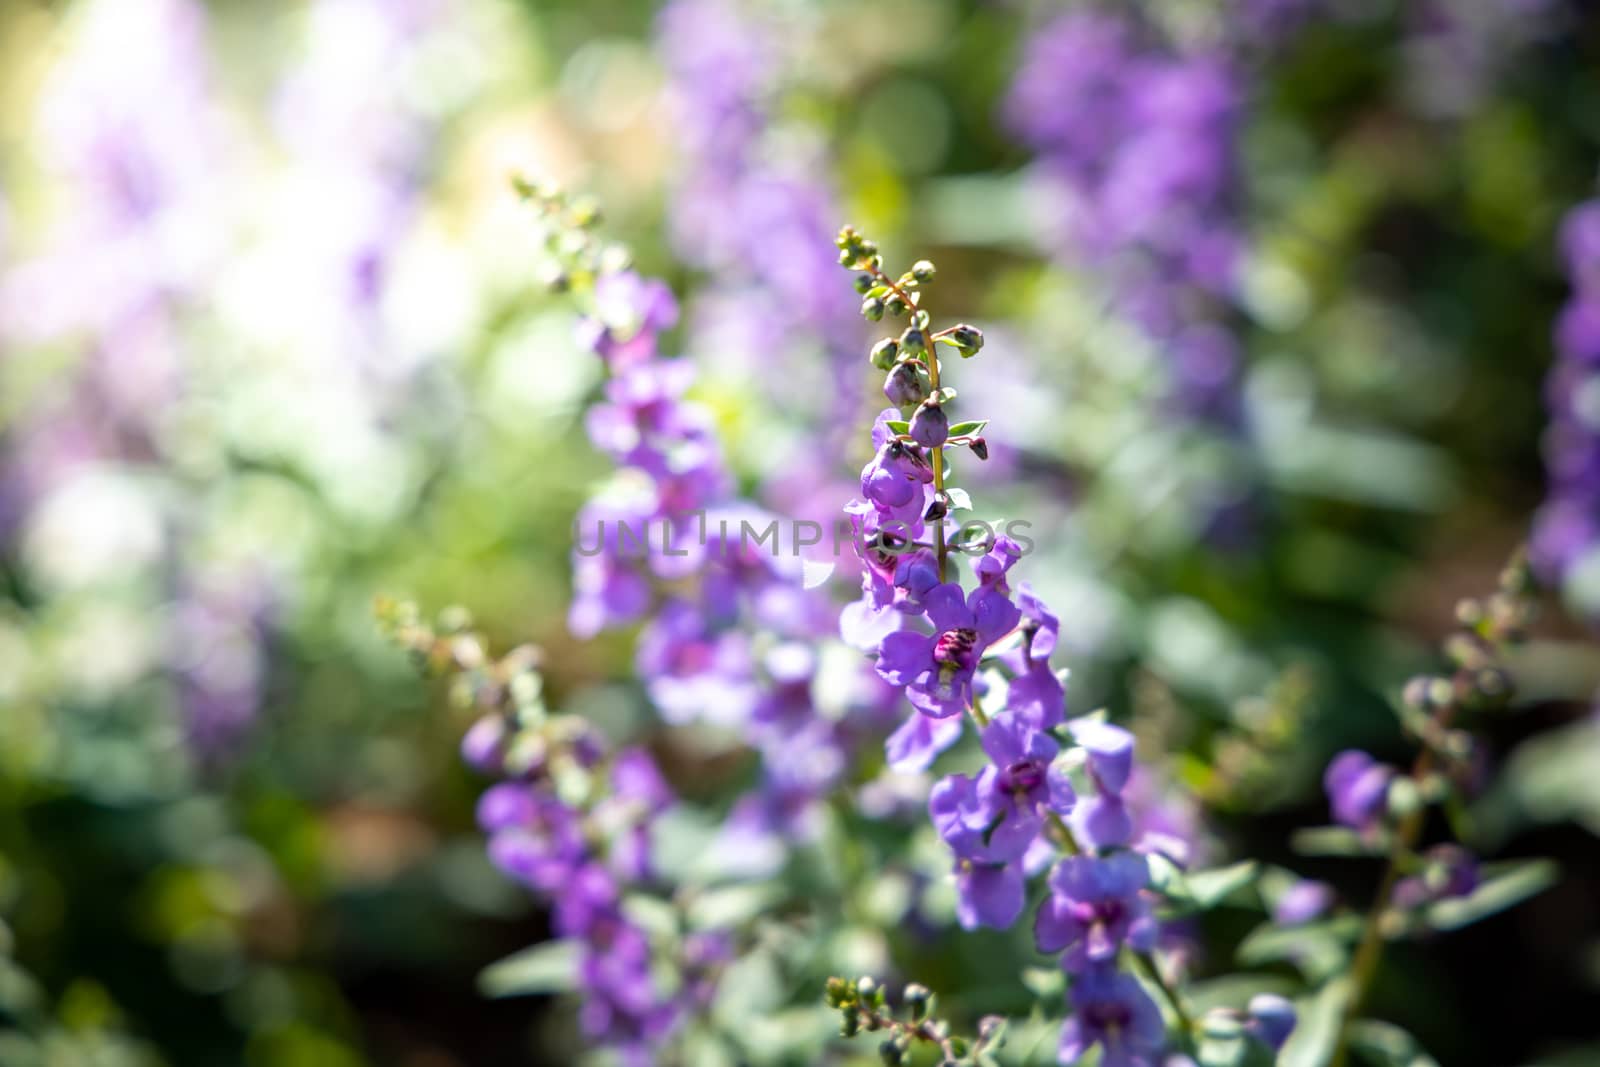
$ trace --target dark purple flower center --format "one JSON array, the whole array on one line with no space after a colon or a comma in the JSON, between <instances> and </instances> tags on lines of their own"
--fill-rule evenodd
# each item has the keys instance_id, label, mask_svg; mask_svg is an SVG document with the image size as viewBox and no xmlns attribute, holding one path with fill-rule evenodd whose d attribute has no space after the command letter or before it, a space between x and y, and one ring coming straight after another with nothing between
<instances>
[{"instance_id":1,"label":"dark purple flower center","mask_svg":"<svg viewBox=\"0 0 1600 1067\"><path fill-rule=\"evenodd\" d=\"M1011 763L1002 770L1001 779L1004 790L1009 793L1022 792L1031 792L1040 786L1045 780L1045 771L1040 761L1033 759L1022 759Z\"/></svg>"},{"instance_id":2,"label":"dark purple flower center","mask_svg":"<svg viewBox=\"0 0 1600 1067\"><path fill-rule=\"evenodd\" d=\"M1131 1010L1123 1002L1112 1000L1092 1002L1079 1010L1091 1027L1114 1036L1130 1024L1132 1016Z\"/></svg>"},{"instance_id":3,"label":"dark purple flower center","mask_svg":"<svg viewBox=\"0 0 1600 1067\"><path fill-rule=\"evenodd\" d=\"M933 653L934 661L943 666L950 666L965 670L972 666L972 655L977 639L977 631L967 628L958 628L941 633L936 642Z\"/></svg>"}]
</instances>

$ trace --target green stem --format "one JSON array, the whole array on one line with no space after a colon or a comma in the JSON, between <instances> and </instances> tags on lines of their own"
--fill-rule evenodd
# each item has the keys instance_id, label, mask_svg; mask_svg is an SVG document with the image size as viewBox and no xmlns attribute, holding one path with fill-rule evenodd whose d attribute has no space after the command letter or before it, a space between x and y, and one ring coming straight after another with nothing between
<instances>
[{"instance_id":1,"label":"green stem","mask_svg":"<svg viewBox=\"0 0 1600 1067\"><path fill-rule=\"evenodd\" d=\"M928 372L931 391L936 395L940 389L939 364L936 352L936 342L931 330L931 314L923 331L925 335L925 353L922 360ZM918 313L924 310L892 279L880 269L872 268L873 275L903 301L909 309L910 321L915 324ZM948 549L945 540L944 523L942 519L935 521L933 530L939 580L943 583L946 579ZM936 499L943 499L945 485L944 480L943 446L929 450Z\"/></svg>"},{"instance_id":2,"label":"green stem","mask_svg":"<svg viewBox=\"0 0 1600 1067\"><path fill-rule=\"evenodd\" d=\"M1129 955L1139 972L1160 990L1170 1005L1179 1023L1181 1030L1186 1034L1192 1035L1195 1031L1194 1021L1185 1009L1177 991L1167 981L1153 959L1145 953L1130 951Z\"/></svg>"},{"instance_id":3,"label":"green stem","mask_svg":"<svg viewBox=\"0 0 1600 1067\"><path fill-rule=\"evenodd\" d=\"M1381 959L1384 941L1383 923L1405 858L1412 853L1421 835L1425 820L1425 808L1420 804L1400 819L1394 833L1384 872L1370 909L1364 921L1362 932L1350 969L1350 995L1343 1013L1339 1034L1330 1062L1330 1067L1343 1067L1347 1061L1351 1026L1359 1016ZM1433 750L1425 745L1418 754L1411 773L1412 780L1421 784L1433 769ZM1455 710L1452 704L1440 710L1435 721L1441 730L1447 728Z\"/></svg>"}]
</instances>

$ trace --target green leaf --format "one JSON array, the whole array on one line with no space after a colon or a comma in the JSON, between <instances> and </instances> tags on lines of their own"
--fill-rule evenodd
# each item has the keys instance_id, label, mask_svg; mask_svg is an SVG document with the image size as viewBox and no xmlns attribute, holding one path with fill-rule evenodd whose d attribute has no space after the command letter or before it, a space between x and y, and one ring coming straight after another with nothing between
<instances>
[{"instance_id":1,"label":"green leaf","mask_svg":"<svg viewBox=\"0 0 1600 1067\"><path fill-rule=\"evenodd\" d=\"M1327 826L1301 829L1295 832L1291 839L1291 847L1301 855L1314 856L1363 856L1377 854L1383 851L1383 842L1369 842L1355 831L1345 827L1335 826Z\"/></svg>"},{"instance_id":2,"label":"green leaf","mask_svg":"<svg viewBox=\"0 0 1600 1067\"><path fill-rule=\"evenodd\" d=\"M893 434L903 435L909 433L909 421L905 420L886 420L885 425Z\"/></svg>"},{"instance_id":3,"label":"green leaf","mask_svg":"<svg viewBox=\"0 0 1600 1067\"><path fill-rule=\"evenodd\" d=\"M1253 861L1246 861L1225 867L1191 873L1183 878L1189 897L1198 908L1205 910L1215 907L1230 895L1254 882L1259 870L1258 865Z\"/></svg>"},{"instance_id":4,"label":"green leaf","mask_svg":"<svg viewBox=\"0 0 1600 1067\"><path fill-rule=\"evenodd\" d=\"M1349 949L1361 935L1362 921L1359 916L1348 915L1285 929L1266 923L1256 928L1239 946L1235 956L1241 964L1253 966L1279 961L1292 963L1311 979L1319 980L1343 970L1348 961Z\"/></svg>"},{"instance_id":5,"label":"green leaf","mask_svg":"<svg viewBox=\"0 0 1600 1067\"><path fill-rule=\"evenodd\" d=\"M479 974L478 985L484 995L495 998L537 994L572 992L577 986L579 942L570 939L545 942L529 947L490 965Z\"/></svg>"},{"instance_id":6,"label":"green leaf","mask_svg":"<svg viewBox=\"0 0 1600 1067\"><path fill-rule=\"evenodd\" d=\"M1322 1067L1330 1062L1334 1048L1337 1043L1350 992L1349 980L1342 977L1329 982L1311 997L1302 999L1297 1004L1298 1022L1279 1058L1279 1067Z\"/></svg>"},{"instance_id":7,"label":"green leaf","mask_svg":"<svg viewBox=\"0 0 1600 1067\"><path fill-rule=\"evenodd\" d=\"M990 420L982 419L957 423L949 427L949 433L950 437L968 436L981 433Z\"/></svg>"},{"instance_id":8,"label":"green leaf","mask_svg":"<svg viewBox=\"0 0 1600 1067\"><path fill-rule=\"evenodd\" d=\"M692 899L687 910L688 925L691 929L700 930L739 926L767 912L784 897L784 889L779 885L768 882L724 887L699 894Z\"/></svg>"},{"instance_id":9,"label":"green leaf","mask_svg":"<svg viewBox=\"0 0 1600 1067\"><path fill-rule=\"evenodd\" d=\"M1352 1048L1360 1051L1365 1059L1382 1067L1439 1067L1438 1063L1421 1046L1413 1036L1398 1026L1378 1020L1357 1020L1350 1026L1350 1041Z\"/></svg>"},{"instance_id":10,"label":"green leaf","mask_svg":"<svg viewBox=\"0 0 1600 1067\"><path fill-rule=\"evenodd\" d=\"M1021 975L1021 981L1028 990L1041 999L1052 1001L1059 999L1065 993L1065 975L1061 967L1029 967L1024 969Z\"/></svg>"},{"instance_id":11,"label":"green leaf","mask_svg":"<svg viewBox=\"0 0 1600 1067\"><path fill-rule=\"evenodd\" d=\"M1496 866L1471 894L1465 897L1443 900L1433 904L1427 909L1425 920L1433 929L1454 930L1468 925L1516 905L1548 888L1559 879L1559 869L1552 860L1541 859Z\"/></svg>"},{"instance_id":12,"label":"green leaf","mask_svg":"<svg viewBox=\"0 0 1600 1067\"><path fill-rule=\"evenodd\" d=\"M972 503L969 495L965 490L958 487L950 486L945 490L951 510L972 510Z\"/></svg>"},{"instance_id":13,"label":"green leaf","mask_svg":"<svg viewBox=\"0 0 1600 1067\"><path fill-rule=\"evenodd\" d=\"M624 897L621 903L621 910L625 916L649 934L664 938L675 937L679 931L679 916L674 906L662 898L643 893L634 893Z\"/></svg>"}]
</instances>

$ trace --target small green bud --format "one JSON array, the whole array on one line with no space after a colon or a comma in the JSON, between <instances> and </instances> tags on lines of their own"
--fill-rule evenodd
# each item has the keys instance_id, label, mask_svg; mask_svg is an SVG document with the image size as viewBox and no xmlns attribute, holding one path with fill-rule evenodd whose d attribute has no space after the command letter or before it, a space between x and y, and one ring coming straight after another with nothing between
<instances>
[{"instance_id":1,"label":"small green bud","mask_svg":"<svg viewBox=\"0 0 1600 1067\"><path fill-rule=\"evenodd\" d=\"M1415 781L1409 777L1402 776L1396 778L1389 786L1387 797L1387 805L1390 813L1403 817L1417 811L1425 801Z\"/></svg>"},{"instance_id":2,"label":"small green bud","mask_svg":"<svg viewBox=\"0 0 1600 1067\"><path fill-rule=\"evenodd\" d=\"M827 981L825 989L825 998L830 1007L839 1008L853 998L853 994L847 981L838 977L830 977Z\"/></svg>"},{"instance_id":3,"label":"small green bud","mask_svg":"<svg viewBox=\"0 0 1600 1067\"><path fill-rule=\"evenodd\" d=\"M984 342L984 337L981 331L970 325L962 324L953 328L947 336L957 349L963 358L970 358L983 348Z\"/></svg>"},{"instance_id":4,"label":"small green bud","mask_svg":"<svg viewBox=\"0 0 1600 1067\"><path fill-rule=\"evenodd\" d=\"M922 1021L927 1011L932 993L927 987L917 983L913 983L906 986L904 992L904 999L913 1021Z\"/></svg>"},{"instance_id":5,"label":"small green bud","mask_svg":"<svg viewBox=\"0 0 1600 1067\"><path fill-rule=\"evenodd\" d=\"M874 345L870 353L870 361L876 369L887 371L894 366L899 354L899 343L891 338L885 338Z\"/></svg>"},{"instance_id":6,"label":"small green bud","mask_svg":"<svg viewBox=\"0 0 1600 1067\"><path fill-rule=\"evenodd\" d=\"M919 283L928 283L935 277L936 271L935 265L930 261L924 259L918 261L912 266L910 274Z\"/></svg>"},{"instance_id":7,"label":"small green bud","mask_svg":"<svg viewBox=\"0 0 1600 1067\"><path fill-rule=\"evenodd\" d=\"M891 1038L883 1042L879 1047L880 1060L888 1067L897 1067L904 1061L904 1053L895 1040Z\"/></svg>"},{"instance_id":8,"label":"small green bud","mask_svg":"<svg viewBox=\"0 0 1600 1067\"><path fill-rule=\"evenodd\" d=\"M885 301L886 307L890 315L894 317L901 317L907 314L910 308L898 293L892 293Z\"/></svg>"},{"instance_id":9,"label":"small green bud","mask_svg":"<svg viewBox=\"0 0 1600 1067\"><path fill-rule=\"evenodd\" d=\"M868 297L862 302L861 313L867 320L875 322L882 320L885 310L885 301L875 297Z\"/></svg>"},{"instance_id":10,"label":"small green bud","mask_svg":"<svg viewBox=\"0 0 1600 1067\"><path fill-rule=\"evenodd\" d=\"M866 294L875 286L875 280L873 275L869 273L859 273L854 280L855 290L861 294Z\"/></svg>"},{"instance_id":11,"label":"small green bud","mask_svg":"<svg viewBox=\"0 0 1600 1067\"><path fill-rule=\"evenodd\" d=\"M842 1013L840 1030L841 1036L848 1038L855 1037L860 1031L860 1015L853 1009L847 1009Z\"/></svg>"},{"instance_id":12,"label":"small green bud","mask_svg":"<svg viewBox=\"0 0 1600 1067\"><path fill-rule=\"evenodd\" d=\"M915 327L908 327L899 337L899 347L908 354L914 356L919 356L926 352L927 348L926 334L921 330Z\"/></svg>"},{"instance_id":13,"label":"small green bud","mask_svg":"<svg viewBox=\"0 0 1600 1067\"><path fill-rule=\"evenodd\" d=\"M864 976L857 979L855 986L859 996L865 1000L872 1000L878 989L878 984L872 976Z\"/></svg>"}]
</instances>

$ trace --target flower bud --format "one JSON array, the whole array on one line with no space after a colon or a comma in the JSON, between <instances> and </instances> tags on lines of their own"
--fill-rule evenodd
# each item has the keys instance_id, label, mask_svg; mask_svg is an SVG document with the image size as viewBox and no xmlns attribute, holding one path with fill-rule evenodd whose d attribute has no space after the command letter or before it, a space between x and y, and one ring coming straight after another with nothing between
<instances>
[{"instance_id":1,"label":"flower bud","mask_svg":"<svg viewBox=\"0 0 1600 1067\"><path fill-rule=\"evenodd\" d=\"M912 1020L920 1022L926 1013L932 993L926 986L917 983L913 983L906 986L904 992L904 1000L909 1010Z\"/></svg>"},{"instance_id":2,"label":"flower bud","mask_svg":"<svg viewBox=\"0 0 1600 1067\"><path fill-rule=\"evenodd\" d=\"M931 261L924 259L913 264L910 272L913 278L919 283L928 283L933 279L936 273L935 265Z\"/></svg>"},{"instance_id":3,"label":"flower bud","mask_svg":"<svg viewBox=\"0 0 1600 1067\"><path fill-rule=\"evenodd\" d=\"M882 1043L879 1048L880 1059L888 1067L897 1067L904 1061L904 1053L895 1039L891 1038Z\"/></svg>"},{"instance_id":4,"label":"flower bud","mask_svg":"<svg viewBox=\"0 0 1600 1067\"><path fill-rule=\"evenodd\" d=\"M970 358L983 348L984 340L982 332L975 327L966 324L962 324L953 328L947 336L956 347L963 358Z\"/></svg>"},{"instance_id":5,"label":"flower bud","mask_svg":"<svg viewBox=\"0 0 1600 1067\"><path fill-rule=\"evenodd\" d=\"M854 284L856 291L860 294L864 295L874 287L875 280L872 274L863 272L857 275L854 280Z\"/></svg>"},{"instance_id":6,"label":"flower bud","mask_svg":"<svg viewBox=\"0 0 1600 1067\"><path fill-rule=\"evenodd\" d=\"M929 395L929 386L920 364L913 362L902 362L894 366L887 377L883 390L886 399L895 406L905 408L921 404Z\"/></svg>"},{"instance_id":7,"label":"flower bud","mask_svg":"<svg viewBox=\"0 0 1600 1067\"><path fill-rule=\"evenodd\" d=\"M892 317L902 317L910 311L910 307L898 293L891 293L885 302L887 310Z\"/></svg>"},{"instance_id":8,"label":"flower bud","mask_svg":"<svg viewBox=\"0 0 1600 1067\"><path fill-rule=\"evenodd\" d=\"M899 342L900 347L910 356L920 356L927 351L926 333L922 330L914 326L906 329L901 335Z\"/></svg>"},{"instance_id":9,"label":"flower bud","mask_svg":"<svg viewBox=\"0 0 1600 1067\"><path fill-rule=\"evenodd\" d=\"M929 402L923 402L910 421L909 432L913 439L926 448L932 449L942 447L948 438L949 422L940 405Z\"/></svg>"},{"instance_id":10,"label":"flower bud","mask_svg":"<svg viewBox=\"0 0 1600 1067\"><path fill-rule=\"evenodd\" d=\"M885 310L885 301L876 297L868 297L862 301L861 314L870 321L876 322L882 320Z\"/></svg>"},{"instance_id":11,"label":"flower bud","mask_svg":"<svg viewBox=\"0 0 1600 1067\"><path fill-rule=\"evenodd\" d=\"M945 518L948 513L948 505L943 496L936 496L929 505L924 515L925 521L937 521Z\"/></svg>"},{"instance_id":12,"label":"flower bud","mask_svg":"<svg viewBox=\"0 0 1600 1067\"><path fill-rule=\"evenodd\" d=\"M980 461L987 460L989 454L986 439L981 436L972 438L969 442L969 447L973 453Z\"/></svg>"},{"instance_id":13,"label":"flower bud","mask_svg":"<svg viewBox=\"0 0 1600 1067\"><path fill-rule=\"evenodd\" d=\"M1255 1038L1276 1052L1282 1049L1296 1025L1297 1015L1293 1004L1285 998L1277 995L1264 993L1253 996L1248 1005L1250 1023L1247 1029Z\"/></svg>"},{"instance_id":14,"label":"flower bud","mask_svg":"<svg viewBox=\"0 0 1600 1067\"><path fill-rule=\"evenodd\" d=\"M465 734L461 743L462 758L468 765L485 774L496 774L502 769L508 731L504 717L500 715L490 715L478 720Z\"/></svg>"},{"instance_id":15,"label":"flower bud","mask_svg":"<svg viewBox=\"0 0 1600 1067\"><path fill-rule=\"evenodd\" d=\"M870 361L875 368L884 371L890 370L895 364L899 351L899 344L894 340L886 337L873 346L870 353Z\"/></svg>"}]
</instances>

